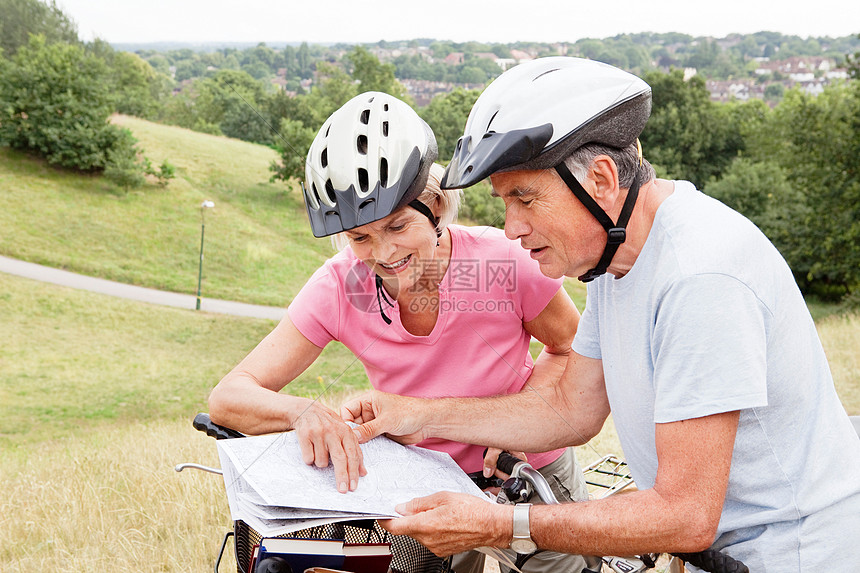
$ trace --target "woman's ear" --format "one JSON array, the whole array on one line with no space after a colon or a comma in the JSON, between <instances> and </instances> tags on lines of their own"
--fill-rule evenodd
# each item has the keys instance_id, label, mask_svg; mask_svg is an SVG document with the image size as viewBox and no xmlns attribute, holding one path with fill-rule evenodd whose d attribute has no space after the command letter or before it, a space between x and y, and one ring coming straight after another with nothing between
<instances>
[{"instance_id":1,"label":"woman's ear","mask_svg":"<svg viewBox=\"0 0 860 573\"><path fill-rule=\"evenodd\" d=\"M440 195L434 193L432 204L430 207L433 214L438 221L441 215L442 207L442 203Z\"/></svg>"}]
</instances>

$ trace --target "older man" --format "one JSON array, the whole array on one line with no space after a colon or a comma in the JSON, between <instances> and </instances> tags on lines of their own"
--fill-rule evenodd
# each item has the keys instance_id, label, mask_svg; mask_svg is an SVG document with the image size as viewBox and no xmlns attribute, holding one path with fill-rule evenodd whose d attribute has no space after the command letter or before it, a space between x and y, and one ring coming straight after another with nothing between
<instances>
[{"instance_id":1,"label":"older man","mask_svg":"<svg viewBox=\"0 0 860 573\"><path fill-rule=\"evenodd\" d=\"M442 186L465 187L490 175L495 194L506 202L506 236L519 240L547 277L575 276L588 283L588 300L561 380L517 395L483 399L413 400L376 393L346 405L343 417L359 422L362 440L384 433L408 442L433 436L521 451L534 451L584 443L599 432L610 410L639 492L584 503L530 507L528 534L539 549L585 554L626 555L650 552L692 552L713 546L746 563L752 571L818 571L836 561L860 569L860 442L837 396L815 327L790 271L780 254L750 221L684 182L656 179L636 140L650 114L650 89L642 80L608 65L574 58L546 58L512 68L487 88L473 108ZM411 501L387 527L393 532L415 536L435 552L445 555L480 545L509 546L513 535L514 509L442 494Z\"/></svg>"}]
</instances>

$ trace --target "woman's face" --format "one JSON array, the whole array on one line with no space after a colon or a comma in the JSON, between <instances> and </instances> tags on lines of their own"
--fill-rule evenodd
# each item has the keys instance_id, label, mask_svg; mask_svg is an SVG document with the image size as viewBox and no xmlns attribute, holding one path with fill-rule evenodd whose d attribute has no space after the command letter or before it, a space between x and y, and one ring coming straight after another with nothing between
<instances>
[{"instance_id":1,"label":"woman's face","mask_svg":"<svg viewBox=\"0 0 860 573\"><path fill-rule=\"evenodd\" d=\"M424 215L409 207L405 207L380 220L345 232L354 254L376 274L384 280L389 292L400 293L416 285L421 277L433 264L437 241L435 229Z\"/></svg>"}]
</instances>

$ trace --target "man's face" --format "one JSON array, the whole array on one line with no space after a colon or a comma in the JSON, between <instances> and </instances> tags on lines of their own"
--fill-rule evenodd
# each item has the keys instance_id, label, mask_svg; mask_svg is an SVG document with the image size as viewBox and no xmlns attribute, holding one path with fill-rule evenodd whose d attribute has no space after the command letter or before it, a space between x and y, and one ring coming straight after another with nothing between
<instances>
[{"instance_id":1,"label":"man's face","mask_svg":"<svg viewBox=\"0 0 860 573\"><path fill-rule=\"evenodd\" d=\"M505 235L512 240L519 239L523 248L529 250L531 257L539 263L541 272L548 277L579 276L594 266L599 259L605 239L601 235L603 231L602 227L577 199L555 172L549 169L536 171L515 171L500 173L491 176L494 195L500 196L505 201Z\"/></svg>"}]
</instances>

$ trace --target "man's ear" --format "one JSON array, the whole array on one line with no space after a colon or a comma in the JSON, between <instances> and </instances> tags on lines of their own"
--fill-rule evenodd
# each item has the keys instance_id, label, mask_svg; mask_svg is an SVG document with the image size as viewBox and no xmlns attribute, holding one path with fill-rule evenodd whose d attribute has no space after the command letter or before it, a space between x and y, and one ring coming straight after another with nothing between
<instances>
[{"instance_id":1,"label":"man's ear","mask_svg":"<svg viewBox=\"0 0 860 573\"><path fill-rule=\"evenodd\" d=\"M595 200L607 213L612 212L615 204L618 201L620 193L618 171L617 166L614 161L608 155L599 155L593 161L589 169L589 178L593 186L593 196Z\"/></svg>"}]
</instances>

